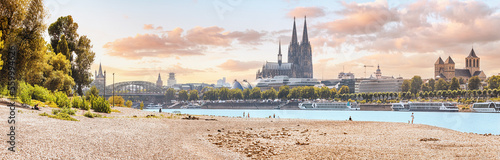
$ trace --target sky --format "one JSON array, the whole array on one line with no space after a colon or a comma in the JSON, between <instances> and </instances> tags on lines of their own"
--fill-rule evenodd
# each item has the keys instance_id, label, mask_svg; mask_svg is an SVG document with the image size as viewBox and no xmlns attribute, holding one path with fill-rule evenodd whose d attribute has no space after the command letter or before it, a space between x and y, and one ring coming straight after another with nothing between
<instances>
[{"instance_id":1,"label":"sky","mask_svg":"<svg viewBox=\"0 0 500 160\"><path fill-rule=\"evenodd\" d=\"M101 64L109 77L115 72L115 82L130 81L134 80L156 82L159 72L165 85L169 72L176 72L177 83L207 83L211 84L225 76L230 83L233 79L254 81L256 72L267 61L276 62L280 40L285 63L292 32L294 17L297 25L297 33L300 42L306 15L309 39L312 44L314 79L335 79L340 72L353 72L357 78L365 77L364 65L375 66L366 68L366 77L371 76L379 64L383 75L407 78L419 75L423 78L434 78L434 62L441 56L445 61L450 55L456 64L456 68L465 68L465 58L473 47L476 53L481 59L481 68L488 76L500 74L500 46L500 2L492 0L479 1L441 0L373 0L343 0L338 1L326 0L191 0L180 1L168 0L163 1L149 0L138 1L124 0L44 0L48 11L47 25L56 21L58 17L71 15L79 27L77 31L79 35L87 35L91 40L96 57L92 69L92 74Z\"/></svg>"}]
</instances>

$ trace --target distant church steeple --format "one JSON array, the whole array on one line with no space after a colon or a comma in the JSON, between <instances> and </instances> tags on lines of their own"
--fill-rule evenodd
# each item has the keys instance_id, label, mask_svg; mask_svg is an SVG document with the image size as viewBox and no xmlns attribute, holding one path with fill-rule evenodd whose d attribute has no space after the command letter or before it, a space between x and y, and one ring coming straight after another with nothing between
<instances>
[{"instance_id":1,"label":"distant church steeple","mask_svg":"<svg viewBox=\"0 0 500 160\"><path fill-rule=\"evenodd\" d=\"M278 62L279 66L281 66L282 62L281 46L281 41L279 41L279 47Z\"/></svg>"},{"instance_id":2,"label":"distant church steeple","mask_svg":"<svg viewBox=\"0 0 500 160\"><path fill-rule=\"evenodd\" d=\"M163 85L163 80L162 82L160 74L159 72L158 78L156 84L158 87L162 87Z\"/></svg>"}]
</instances>

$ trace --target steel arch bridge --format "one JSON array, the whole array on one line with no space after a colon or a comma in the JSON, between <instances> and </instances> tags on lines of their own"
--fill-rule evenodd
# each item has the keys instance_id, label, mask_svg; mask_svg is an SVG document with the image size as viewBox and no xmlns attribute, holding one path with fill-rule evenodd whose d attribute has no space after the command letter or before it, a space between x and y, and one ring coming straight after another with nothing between
<instances>
[{"instance_id":1,"label":"steel arch bridge","mask_svg":"<svg viewBox=\"0 0 500 160\"><path fill-rule=\"evenodd\" d=\"M122 82L114 83L114 94L120 96L131 95L162 95L164 94L164 90L160 87L156 86L156 84L151 82L143 81L125 81L127 82ZM113 84L111 84L106 86L106 96L111 95L113 94Z\"/></svg>"}]
</instances>

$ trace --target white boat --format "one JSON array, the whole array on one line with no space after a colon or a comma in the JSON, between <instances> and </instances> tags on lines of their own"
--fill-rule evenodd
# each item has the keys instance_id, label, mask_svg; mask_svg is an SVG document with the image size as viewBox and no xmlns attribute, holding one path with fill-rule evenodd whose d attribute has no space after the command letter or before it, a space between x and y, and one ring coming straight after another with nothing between
<instances>
[{"instance_id":1,"label":"white boat","mask_svg":"<svg viewBox=\"0 0 500 160\"><path fill-rule=\"evenodd\" d=\"M151 103L149 104L144 108L147 109L160 109L163 107L159 104L155 105L156 104Z\"/></svg>"},{"instance_id":2,"label":"white boat","mask_svg":"<svg viewBox=\"0 0 500 160\"><path fill-rule=\"evenodd\" d=\"M347 111L360 110L359 106L354 101L353 103L349 102L306 102L302 103L299 103L298 107L301 109L308 110L338 110Z\"/></svg>"},{"instance_id":3,"label":"white boat","mask_svg":"<svg viewBox=\"0 0 500 160\"><path fill-rule=\"evenodd\" d=\"M442 112L458 112L458 110L457 103L453 102L409 102L407 103L402 102L398 103L393 103L391 108L395 111L423 111Z\"/></svg>"},{"instance_id":4,"label":"white boat","mask_svg":"<svg viewBox=\"0 0 500 160\"><path fill-rule=\"evenodd\" d=\"M482 103L474 103L472 107L473 111L478 112L483 112L496 113L500 113L500 102L484 102Z\"/></svg>"},{"instance_id":5,"label":"white boat","mask_svg":"<svg viewBox=\"0 0 500 160\"><path fill-rule=\"evenodd\" d=\"M195 104L189 103L188 105L180 107L182 109L201 109L201 106L199 104Z\"/></svg>"}]
</instances>

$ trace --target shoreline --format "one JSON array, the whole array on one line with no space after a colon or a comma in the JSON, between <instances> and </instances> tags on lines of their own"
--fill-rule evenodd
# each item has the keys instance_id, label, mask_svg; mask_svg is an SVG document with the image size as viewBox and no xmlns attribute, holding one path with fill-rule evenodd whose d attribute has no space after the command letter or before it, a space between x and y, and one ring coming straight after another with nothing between
<instances>
[{"instance_id":1,"label":"shoreline","mask_svg":"<svg viewBox=\"0 0 500 160\"><path fill-rule=\"evenodd\" d=\"M105 158L120 159L237 159L263 158L284 159L323 159L327 158L344 159L421 159L425 158L438 159L466 158L479 159L500 159L500 136L486 136L461 132L433 126L419 124L409 125L404 123L390 122L312 120L296 119L286 119L252 118L248 119L216 116L197 116L199 120L184 120L185 115L179 115L163 112L148 112L129 108L113 107L122 113L113 112L105 115L109 118L88 118L80 115L86 111L78 110L76 116L72 116L80 121L66 121L37 115L44 112L50 113L52 108L42 107L42 111L36 111L16 107L16 152L12 153L7 150L6 143L4 149L0 152L0 156L10 159L101 159ZM8 107L0 103L0 117L7 118L9 113ZM2 123L1 131L7 134L8 124ZM147 115L155 115L156 118L146 118Z\"/></svg>"}]
</instances>

